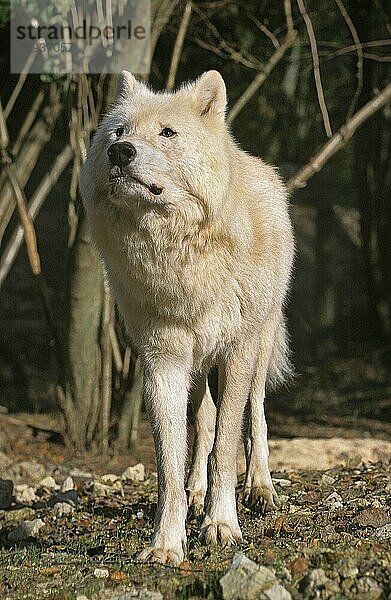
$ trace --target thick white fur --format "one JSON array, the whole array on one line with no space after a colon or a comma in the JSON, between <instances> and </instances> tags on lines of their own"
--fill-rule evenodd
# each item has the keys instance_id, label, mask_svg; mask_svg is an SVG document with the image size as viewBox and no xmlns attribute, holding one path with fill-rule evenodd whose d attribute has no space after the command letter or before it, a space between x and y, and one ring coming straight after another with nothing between
<instances>
[{"instance_id":1,"label":"thick white fur","mask_svg":"<svg viewBox=\"0 0 391 600\"><path fill-rule=\"evenodd\" d=\"M292 264L293 240L285 189L274 169L237 147L224 121L226 98L225 85L219 73L211 70L174 93L155 93L127 72L122 73L117 102L103 120L95 136L81 175L81 189L93 237L105 265L106 273L129 334L141 358L144 372L146 405L150 414L157 456L159 497L152 545L142 552L141 558L176 564L183 560L186 543L185 521L187 508L185 489L186 415L187 398L192 390L195 416L195 438L193 460L187 483L189 503L199 508L205 504L201 535L207 543L234 543L241 539L235 501L236 457L244 411L248 398L247 471L245 494L251 503L273 509L276 498L269 472L266 422L263 408L266 380L282 379L289 367L282 310ZM118 141L130 141L138 151L118 186L110 187L110 164L107 153L109 146ZM219 365L219 395L217 412L207 387L207 374L212 364ZM177 132L170 139L159 135L166 126ZM148 186L157 185L163 192L156 196ZM120 126L126 129L119 139L116 132Z\"/></svg>"}]
</instances>

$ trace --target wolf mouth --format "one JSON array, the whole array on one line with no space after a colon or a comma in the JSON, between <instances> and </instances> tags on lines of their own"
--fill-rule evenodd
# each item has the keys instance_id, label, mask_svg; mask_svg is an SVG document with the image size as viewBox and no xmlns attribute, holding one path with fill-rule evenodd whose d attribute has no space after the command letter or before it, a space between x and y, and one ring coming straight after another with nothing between
<instances>
[{"instance_id":1,"label":"wolf mouth","mask_svg":"<svg viewBox=\"0 0 391 600\"><path fill-rule=\"evenodd\" d=\"M164 189L154 184L148 184L133 175L129 175L125 176L125 175L121 173L110 176L109 180L111 188L111 194L115 194L116 188L119 184L126 183L130 179L149 190L153 195L157 196L161 194Z\"/></svg>"}]
</instances>

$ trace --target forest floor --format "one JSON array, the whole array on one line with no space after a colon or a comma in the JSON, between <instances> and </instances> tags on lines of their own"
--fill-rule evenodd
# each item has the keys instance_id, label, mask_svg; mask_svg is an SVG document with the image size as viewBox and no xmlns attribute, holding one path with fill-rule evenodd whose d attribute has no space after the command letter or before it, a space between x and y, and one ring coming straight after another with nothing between
<instances>
[{"instance_id":1,"label":"forest floor","mask_svg":"<svg viewBox=\"0 0 391 600\"><path fill-rule=\"evenodd\" d=\"M179 568L140 563L136 554L147 544L151 534L157 495L154 459L148 427L143 421L138 452L132 456L72 458L56 439L54 422L44 416L20 415L0 415L0 427L6 435L5 452L0 454L0 503L0 598L64 599L197 598L251 598L247 588L235 593L232 582L224 592L220 580L230 569L234 555L239 552L270 571L279 585L256 592L253 597L272 600L317 598L373 600L390 598L391 589L391 480L389 464L391 442L385 430L381 440L349 431L342 426L323 425L323 435L315 427L313 439L297 437L271 439L271 461L275 483L282 505L277 512L260 515L242 505L238 486L238 507L244 542L235 548L207 548L198 542L199 519L193 516L188 521L188 556ZM120 476L128 466L139 462L146 467L143 481L134 481ZM301 435L311 430L307 425Z\"/></svg>"}]
</instances>

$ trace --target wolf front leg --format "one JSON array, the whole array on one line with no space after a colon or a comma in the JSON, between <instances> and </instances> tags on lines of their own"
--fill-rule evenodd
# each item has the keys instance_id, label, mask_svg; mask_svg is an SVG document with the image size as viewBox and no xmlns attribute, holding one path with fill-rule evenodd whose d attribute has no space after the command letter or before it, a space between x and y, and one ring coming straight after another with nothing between
<instances>
[{"instance_id":1,"label":"wolf front leg","mask_svg":"<svg viewBox=\"0 0 391 600\"><path fill-rule=\"evenodd\" d=\"M156 453L158 477L158 499L154 530L151 545L140 553L139 558L148 561L177 565L183 560L186 549L186 536L185 523L187 508L187 501L184 487L185 465L187 442L186 428L188 389L188 375L185 369L166 361L162 364L159 360L152 369L144 365L144 396L147 409L149 413L154 439Z\"/></svg>"},{"instance_id":2,"label":"wolf front leg","mask_svg":"<svg viewBox=\"0 0 391 600\"><path fill-rule=\"evenodd\" d=\"M203 511L204 501L207 488L207 469L208 457L212 449L214 439L216 419L216 408L210 393L207 376L202 375L196 383L192 391L191 395L194 417L194 438L192 462L187 482L186 489L188 493L188 504L198 514Z\"/></svg>"},{"instance_id":3,"label":"wolf front leg","mask_svg":"<svg viewBox=\"0 0 391 600\"><path fill-rule=\"evenodd\" d=\"M249 337L232 350L224 364L219 364L219 403L217 415L215 442L208 463L208 487L205 505L205 516L201 529L200 537L208 544L214 544L233 545L241 540L242 536L237 516L235 490L237 478L236 469L237 450L241 437L241 428L244 409L248 397L258 351L258 340Z\"/></svg>"}]
</instances>

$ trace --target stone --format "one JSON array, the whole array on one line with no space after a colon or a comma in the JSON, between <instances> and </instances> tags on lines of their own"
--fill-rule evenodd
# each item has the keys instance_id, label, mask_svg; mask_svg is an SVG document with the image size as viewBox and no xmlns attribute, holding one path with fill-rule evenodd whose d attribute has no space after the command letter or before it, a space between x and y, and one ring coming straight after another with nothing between
<instances>
[{"instance_id":1,"label":"stone","mask_svg":"<svg viewBox=\"0 0 391 600\"><path fill-rule=\"evenodd\" d=\"M41 519L36 519L32 520L27 520L22 523L8 534L8 541L12 543L22 541L32 537L37 537L40 530L45 524Z\"/></svg>"},{"instance_id":2,"label":"stone","mask_svg":"<svg viewBox=\"0 0 391 600\"><path fill-rule=\"evenodd\" d=\"M314 596L319 597L317 594L317 590L324 588L326 584L330 581L328 577L325 574L324 570L319 568L311 570L302 582L303 594L305 598Z\"/></svg>"},{"instance_id":3,"label":"stone","mask_svg":"<svg viewBox=\"0 0 391 600\"><path fill-rule=\"evenodd\" d=\"M74 482L72 477L68 476L63 482L61 486L61 492L67 492L75 489L75 487Z\"/></svg>"},{"instance_id":4,"label":"stone","mask_svg":"<svg viewBox=\"0 0 391 600\"><path fill-rule=\"evenodd\" d=\"M110 474L106 474L100 477L101 481L109 485L114 483L119 480L119 476L115 475L116 474L108 473Z\"/></svg>"},{"instance_id":5,"label":"stone","mask_svg":"<svg viewBox=\"0 0 391 600\"><path fill-rule=\"evenodd\" d=\"M275 484L279 485L282 487L288 487L292 485L292 483L290 480L281 478L272 478L272 482Z\"/></svg>"},{"instance_id":6,"label":"stone","mask_svg":"<svg viewBox=\"0 0 391 600\"><path fill-rule=\"evenodd\" d=\"M263 566L258 565L241 553L237 553L234 557L227 573L220 579L220 583L224 600L254 600L259 598L263 600L288 600L292 597L279 583L276 577L271 570Z\"/></svg>"},{"instance_id":7,"label":"stone","mask_svg":"<svg viewBox=\"0 0 391 600\"><path fill-rule=\"evenodd\" d=\"M123 496L123 489L121 481L117 480L113 484L109 485L105 483L100 480L95 480L93 488L95 495L100 497L109 496L118 492Z\"/></svg>"},{"instance_id":8,"label":"stone","mask_svg":"<svg viewBox=\"0 0 391 600\"><path fill-rule=\"evenodd\" d=\"M93 574L96 577L100 579L105 579L109 578L109 573L108 569L100 568L95 568Z\"/></svg>"},{"instance_id":9,"label":"stone","mask_svg":"<svg viewBox=\"0 0 391 600\"><path fill-rule=\"evenodd\" d=\"M353 578L357 575L359 571L357 566L353 559L348 558L346 559L341 559L335 564L335 568L342 578Z\"/></svg>"},{"instance_id":10,"label":"stone","mask_svg":"<svg viewBox=\"0 0 391 600\"><path fill-rule=\"evenodd\" d=\"M378 528L375 530L373 535L378 538L378 539L383 540L391 539L391 523L390 523Z\"/></svg>"},{"instance_id":11,"label":"stone","mask_svg":"<svg viewBox=\"0 0 391 600\"><path fill-rule=\"evenodd\" d=\"M121 477L122 481L128 481L139 482L144 481L145 477L145 468L142 463L138 463L138 464L128 467L123 473Z\"/></svg>"},{"instance_id":12,"label":"stone","mask_svg":"<svg viewBox=\"0 0 391 600\"><path fill-rule=\"evenodd\" d=\"M78 492L75 490L69 490L65 492L60 492L55 495L51 500L51 504L54 505L58 503L67 503L71 505L71 506L75 506L77 502L78 496Z\"/></svg>"},{"instance_id":13,"label":"stone","mask_svg":"<svg viewBox=\"0 0 391 600\"><path fill-rule=\"evenodd\" d=\"M65 516L70 514L74 511L74 507L70 504L66 502L58 502L54 504L53 509L54 513L59 517Z\"/></svg>"},{"instance_id":14,"label":"stone","mask_svg":"<svg viewBox=\"0 0 391 600\"><path fill-rule=\"evenodd\" d=\"M8 480L0 479L0 509L7 509L11 506L13 495L13 484L12 480Z\"/></svg>"},{"instance_id":15,"label":"stone","mask_svg":"<svg viewBox=\"0 0 391 600\"><path fill-rule=\"evenodd\" d=\"M263 596L269 600L291 600L291 595L282 585L278 584L276 584L269 589L264 592Z\"/></svg>"},{"instance_id":16,"label":"stone","mask_svg":"<svg viewBox=\"0 0 391 600\"><path fill-rule=\"evenodd\" d=\"M30 505L38 500L38 498L33 487L29 486L25 484L22 484L15 486L15 493L14 491L15 498L18 503Z\"/></svg>"},{"instance_id":17,"label":"stone","mask_svg":"<svg viewBox=\"0 0 391 600\"><path fill-rule=\"evenodd\" d=\"M4 523L19 523L26 520L33 518L35 516L35 512L32 508L26 507L10 510L4 513L3 517Z\"/></svg>"},{"instance_id":18,"label":"stone","mask_svg":"<svg viewBox=\"0 0 391 600\"><path fill-rule=\"evenodd\" d=\"M366 527L370 526L376 528L378 528L390 523L391 521L390 517L388 513L385 509L379 508L369 508L360 512L357 518L358 524L362 527Z\"/></svg>"},{"instance_id":19,"label":"stone","mask_svg":"<svg viewBox=\"0 0 391 600\"><path fill-rule=\"evenodd\" d=\"M334 484L336 480L335 478L331 476L324 473L321 478L319 482L321 485L326 486L330 486Z\"/></svg>"},{"instance_id":20,"label":"stone","mask_svg":"<svg viewBox=\"0 0 391 600\"><path fill-rule=\"evenodd\" d=\"M326 506L331 510L338 510L338 509L343 507L342 497L336 492L333 492L327 496L323 502L325 506Z\"/></svg>"},{"instance_id":21,"label":"stone","mask_svg":"<svg viewBox=\"0 0 391 600\"><path fill-rule=\"evenodd\" d=\"M38 483L37 488L45 488L49 490L58 490L60 486L56 483L55 479L51 476L46 476L48 477L45 477Z\"/></svg>"},{"instance_id":22,"label":"stone","mask_svg":"<svg viewBox=\"0 0 391 600\"><path fill-rule=\"evenodd\" d=\"M361 597L366 600L375 600L380 599L383 593L383 589L373 578L369 577L363 577L358 579L356 583L358 598Z\"/></svg>"}]
</instances>

